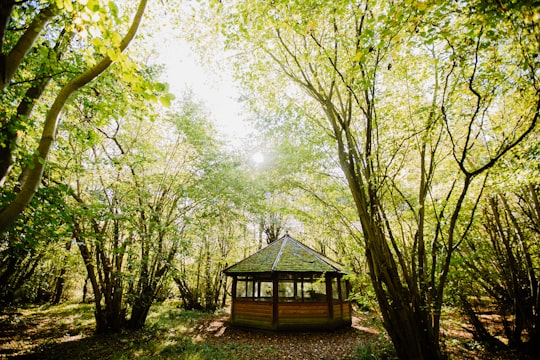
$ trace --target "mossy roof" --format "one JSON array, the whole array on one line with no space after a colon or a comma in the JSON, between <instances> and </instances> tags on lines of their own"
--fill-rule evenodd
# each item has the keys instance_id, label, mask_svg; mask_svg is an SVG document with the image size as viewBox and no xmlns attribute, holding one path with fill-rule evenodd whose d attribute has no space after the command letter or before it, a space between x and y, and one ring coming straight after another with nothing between
<instances>
[{"instance_id":1,"label":"mossy roof","mask_svg":"<svg viewBox=\"0 0 540 360\"><path fill-rule=\"evenodd\" d=\"M269 245L241 261L225 269L224 273L228 275L249 274L274 272L293 273L346 273L340 269L341 265L310 248L286 234L280 239L269 244Z\"/></svg>"}]
</instances>

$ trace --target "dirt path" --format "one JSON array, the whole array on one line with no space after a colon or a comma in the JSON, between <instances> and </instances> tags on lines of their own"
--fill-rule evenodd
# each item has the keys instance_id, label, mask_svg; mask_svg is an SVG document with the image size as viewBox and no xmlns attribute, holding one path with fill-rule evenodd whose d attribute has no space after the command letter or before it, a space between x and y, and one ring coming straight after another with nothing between
<instances>
[{"instance_id":1,"label":"dirt path","mask_svg":"<svg viewBox=\"0 0 540 360\"><path fill-rule=\"evenodd\" d=\"M239 353L240 357L247 360L266 359L270 354L272 359L307 359L330 360L351 359L356 357L358 348L365 344L372 344L377 343L381 333L374 328L362 326L359 319L355 318L351 327L331 331L291 332L277 332L243 329L230 326L227 316L204 322L195 328L196 341L200 341L228 346L236 345L246 350Z\"/></svg>"}]
</instances>

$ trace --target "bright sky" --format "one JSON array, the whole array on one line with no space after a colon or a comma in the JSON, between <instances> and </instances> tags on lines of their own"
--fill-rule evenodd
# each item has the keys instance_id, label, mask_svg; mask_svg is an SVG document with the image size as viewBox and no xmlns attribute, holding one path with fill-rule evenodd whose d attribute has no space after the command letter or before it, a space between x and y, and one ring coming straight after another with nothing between
<instances>
[{"instance_id":1,"label":"bright sky","mask_svg":"<svg viewBox=\"0 0 540 360\"><path fill-rule=\"evenodd\" d=\"M192 90L196 97L202 101L216 123L217 128L227 141L233 144L242 141L252 129L243 119L240 105L237 101L239 96L236 91L230 74L222 73L217 73L200 65L196 55L192 52L186 42L179 40L172 43L168 42L160 51L160 58L155 62L164 64L166 68L163 80L169 84L171 93L180 98L187 88Z\"/></svg>"},{"instance_id":2,"label":"bright sky","mask_svg":"<svg viewBox=\"0 0 540 360\"><path fill-rule=\"evenodd\" d=\"M143 31L144 47L149 51L147 59L152 63L166 66L164 74L160 81L169 83L169 91L178 98L182 97L186 90L191 90L197 100L201 101L215 123L218 131L229 147L238 149L245 148L246 143L252 143L254 128L246 119L249 115L242 109L238 100L240 96L234 85L232 73L228 71L220 45L216 43L214 59L205 59L203 64L200 63L201 57L191 49L190 43L182 37L188 35L197 36L198 26L205 26L196 23L200 18L188 7L198 6L196 2L185 2L172 12L166 11L166 7L160 8L152 8L153 12L148 14L148 21ZM264 160L259 152L254 162L259 163ZM251 149L254 154L258 149ZM203 42L205 35L201 34ZM181 8L184 4L188 8ZM212 65L212 61L219 62Z\"/></svg>"}]
</instances>

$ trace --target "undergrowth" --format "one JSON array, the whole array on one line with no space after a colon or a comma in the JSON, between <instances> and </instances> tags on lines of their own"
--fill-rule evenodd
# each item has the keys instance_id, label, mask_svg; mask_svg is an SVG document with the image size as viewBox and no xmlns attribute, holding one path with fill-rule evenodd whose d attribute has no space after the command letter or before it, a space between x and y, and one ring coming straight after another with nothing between
<instances>
[{"instance_id":1,"label":"undergrowth","mask_svg":"<svg viewBox=\"0 0 540 360\"><path fill-rule=\"evenodd\" d=\"M232 339L226 342L208 341L201 334L205 333L205 327L217 318L223 317L226 313L206 313L198 311L187 311L180 308L176 302L170 301L152 307L144 328L138 331L128 331L112 334L94 334L93 306L88 304L68 303L19 309L13 313L11 322L7 314L0 322L0 358L26 358L57 359L69 355L69 358L122 360L127 359L180 359L184 360L237 359L253 359L256 353L265 358L273 359L278 356L280 349L279 343L263 344ZM389 342L380 337L375 343L367 341L360 342L353 359L392 359ZM371 323L370 318L365 323Z\"/></svg>"}]
</instances>

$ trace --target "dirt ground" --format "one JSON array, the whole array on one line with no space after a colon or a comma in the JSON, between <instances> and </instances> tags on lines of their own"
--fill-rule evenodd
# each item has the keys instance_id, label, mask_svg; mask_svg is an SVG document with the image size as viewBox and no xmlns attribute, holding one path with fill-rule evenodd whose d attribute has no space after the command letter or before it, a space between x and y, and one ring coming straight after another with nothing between
<instances>
[{"instance_id":1,"label":"dirt ground","mask_svg":"<svg viewBox=\"0 0 540 360\"><path fill-rule=\"evenodd\" d=\"M269 359L306 359L329 360L352 359L395 359L390 343L380 329L380 322L375 321L374 315L361 313L355 316L351 327L334 331L314 332L273 332L242 329L233 327L229 324L227 315L195 320L181 336L177 334L169 334L153 330L144 330L134 333L115 335L94 335L91 322L74 324L63 322L61 318L39 313L13 313L0 316L0 359L159 359L186 358L202 359L225 358L233 354L235 358L250 360ZM476 359L480 360L495 359L503 360L518 359L535 359L508 352L487 352L480 344L476 343L460 323L456 323L443 333L443 341L451 359ZM205 353L204 357L191 357L180 354L188 352L190 344L196 344L197 349L225 349L225 352ZM170 349L160 347L158 351L153 343L159 344L170 343ZM182 345L186 338L190 340L188 345ZM377 356L369 355L375 350ZM8 315L12 321L6 321ZM151 346L154 352L152 357Z\"/></svg>"},{"instance_id":2,"label":"dirt ground","mask_svg":"<svg viewBox=\"0 0 540 360\"><path fill-rule=\"evenodd\" d=\"M256 360L269 358L267 352L269 348L274 348L271 359L311 359L315 360L368 359L396 359L390 340L375 325L369 314L357 314L353 319L351 327L334 331L314 332L291 332L287 333L275 332L264 332L255 330L241 329L230 326L227 317L217 318L201 324L195 329L198 338L204 341L223 344L233 343L258 344L258 347L250 346L251 352L242 355L242 359ZM489 352L480 344L473 340L472 336L465 327L458 326L443 332L445 347L450 359L503 360L534 360L540 357L522 355L509 350L493 352ZM369 350L377 351L377 356L357 350L364 345Z\"/></svg>"},{"instance_id":3,"label":"dirt ground","mask_svg":"<svg viewBox=\"0 0 540 360\"><path fill-rule=\"evenodd\" d=\"M377 329L361 326L359 318L355 317L352 327L333 331L307 332L276 332L253 330L231 327L226 316L202 323L196 328L197 338L205 342L221 344L237 344L244 345L249 351L242 354L242 359L267 359L270 351L273 359L309 359L328 360L349 359L354 358L355 351L361 343L375 343L381 335Z\"/></svg>"}]
</instances>

